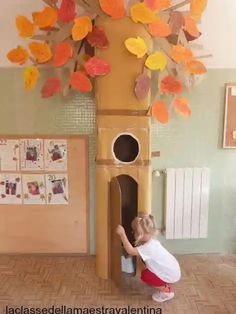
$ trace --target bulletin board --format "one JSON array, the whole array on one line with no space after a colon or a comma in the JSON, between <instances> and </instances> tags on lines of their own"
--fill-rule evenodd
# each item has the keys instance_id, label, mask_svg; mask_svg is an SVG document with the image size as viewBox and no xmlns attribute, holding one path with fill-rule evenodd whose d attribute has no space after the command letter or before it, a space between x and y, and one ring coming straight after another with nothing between
<instances>
[{"instance_id":1,"label":"bulletin board","mask_svg":"<svg viewBox=\"0 0 236 314\"><path fill-rule=\"evenodd\" d=\"M0 136L0 253L70 253L89 254L89 233L88 226L89 222L88 189L88 140L86 136L54 136L5 136Z\"/></svg>"},{"instance_id":2,"label":"bulletin board","mask_svg":"<svg viewBox=\"0 0 236 314\"><path fill-rule=\"evenodd\" d=\"M236 83L228 83L227 85L226 83L225 100L225 110L224 129L223 144L223 148L236 148Z\"/></svg>"}]
</instances>

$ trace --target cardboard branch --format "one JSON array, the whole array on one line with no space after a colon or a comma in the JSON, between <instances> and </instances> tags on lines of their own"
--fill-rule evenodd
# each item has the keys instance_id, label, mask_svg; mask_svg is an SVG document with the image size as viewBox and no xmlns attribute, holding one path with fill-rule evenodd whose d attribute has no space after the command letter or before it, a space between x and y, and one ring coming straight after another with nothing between
<instances>
[{"instance_id":1,"label":"cardboard branch","mask_svg":"<svg viewBox=\"0 0 236 314\"><path fill-rule=\"evenodd\" d=\"M179 3L163 11L171 11L176 10L190 3L190 0L186 0L184 1Z\"/></svg>"}]
</instances>

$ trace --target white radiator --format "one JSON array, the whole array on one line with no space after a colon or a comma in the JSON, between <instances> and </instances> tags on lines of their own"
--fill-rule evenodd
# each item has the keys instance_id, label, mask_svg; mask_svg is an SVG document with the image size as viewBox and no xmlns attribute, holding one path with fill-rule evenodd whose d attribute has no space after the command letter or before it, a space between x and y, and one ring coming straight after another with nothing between
<instances>
[{"instance_id":1,"label":"white radiator","mask_svg":"<svg viewBox=\"0 0 236 314\"><path fill-rule=\"evenodd\" d=\"M170 168L166 170L166 239L185 239L206 238L208 230L208 220L209 198L210 172L208 168L180 168L178 169Z\"/></svg>"}]
</instances>

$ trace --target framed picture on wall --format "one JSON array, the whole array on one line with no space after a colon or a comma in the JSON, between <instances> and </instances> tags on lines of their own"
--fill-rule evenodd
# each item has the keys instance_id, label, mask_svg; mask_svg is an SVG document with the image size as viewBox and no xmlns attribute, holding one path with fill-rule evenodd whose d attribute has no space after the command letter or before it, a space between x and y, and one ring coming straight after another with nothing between
<instances>
[{"instance_id":1,"label":"framed picture on wall","mask_svg":"<svg viewBox=\"0 0 236 314\"><path fill-rule=\"evenodd\" d=\"M225 106L224 125L223 144L223 148L236 148L236 83L227 83L225 89L226 87L225 94Z\"/></svg>"}]
</instances>

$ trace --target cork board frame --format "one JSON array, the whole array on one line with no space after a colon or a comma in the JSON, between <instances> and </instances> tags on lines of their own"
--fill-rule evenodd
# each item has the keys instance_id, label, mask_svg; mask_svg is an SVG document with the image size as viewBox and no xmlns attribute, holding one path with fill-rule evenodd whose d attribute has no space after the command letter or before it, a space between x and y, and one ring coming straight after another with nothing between
<instances>
[{"instance_id":1,"label":"cork board frame","mask_svg":"<svg viewBox=\"0 0 236 314\"><path fill-rule=\"evenodd\" d=\"M89 244L89 187L88 164L88 137L84 135L40 135L38 134L34 136L22 135L0 135L0 139L63 139L67 140L68 154L68 160L67 171L69 186L69 204L65 205L16 205L12 204L6 205L0 205L0 253L41 253L72 254L88 255L90 251ZM37 171L37 175L43 172ZM8 173L7 170L1 173ZM23 171L19 173L27 173Z\"/></svg>"},{"instance_id":2,"label":"cork board frame","mask_svg":"<svg viewBox=\"0 0 236 314\"><path fill-rule=\"evenodd\" d=\"M231 149L236 148L236 83L227 83L225 87L225 103L224 122L223 143L223 148L227 149Z\"/></svg>"}]
</instances>

